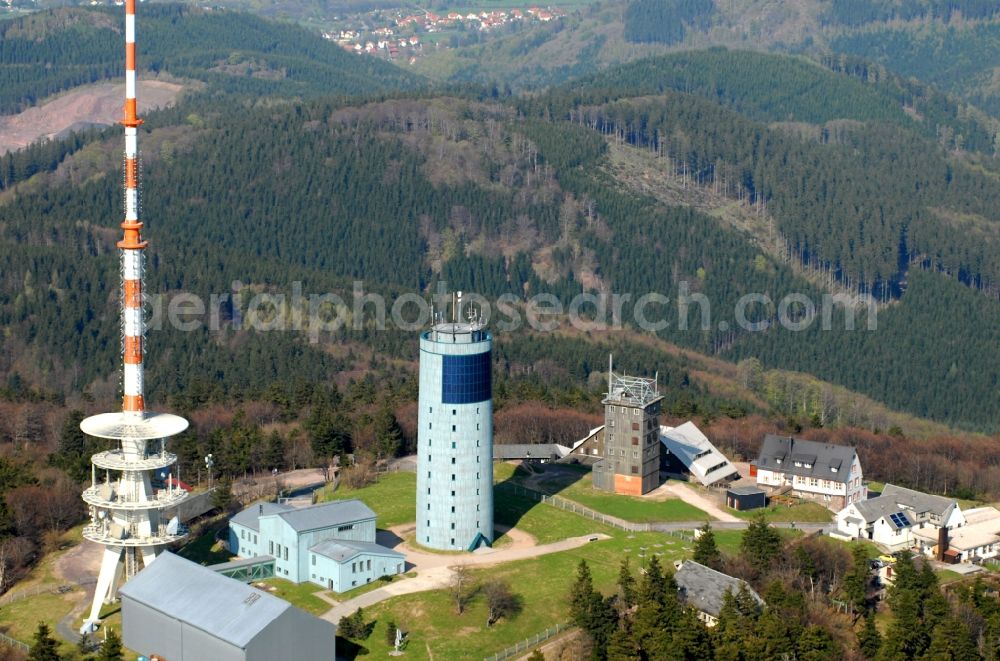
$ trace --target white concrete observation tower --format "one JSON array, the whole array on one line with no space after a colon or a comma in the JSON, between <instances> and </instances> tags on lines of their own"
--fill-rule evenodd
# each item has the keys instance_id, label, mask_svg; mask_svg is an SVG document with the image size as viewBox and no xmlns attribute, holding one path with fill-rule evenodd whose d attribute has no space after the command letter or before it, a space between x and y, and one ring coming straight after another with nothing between
<instances>
[{"instance_id":1,"label":"white concrete observation tower","mask_svg":"<svg viewBox=\"0 0 1000 661\"><path fill-rule=\"evenodd\" d=\"M117 243L121 256L121 270L123 386L124 393L122 411L91 416L81 422L80 429L90 436L117 441L117 447L92 456L91 486L83 492L83 498L89 507L91 523L84 528L83 538L105 546L91 610L80 632L92 632L98 623L102 603L114 601L120 583L126 581L152 562L166 546L183 538L186 533L175 517L168 517L166 511L177 508L187 495L178 485L180 479L166 479L164 488L154 492L151 479L154 471L162 472L175 464L176 456L165 451L165 439L185 431L189 423L177 415L148 413L145 408L143 358L145 351L145 321L143 309L144 252L148 244L141 237L142 223L139 218L137 127L142 123L136 115L135 22L135 0L125 0L125 63L126 83L123 125L125 133L124 220L121 224L125 236Z\"/></svg>"},{"instance_id":2,"label":"white concrete observation tower","mask_svg":"<svg viewBox=\"0 0 1000 661\"><path fill-rule=\"evenodd\" d=\"M493 509L492 336L472 314L467 321L461 321L461 296L460 292L455 307L455 321L436 324L420 337L417 498L417 543L434 549L471 551L482 545L491 545L493 540Z\"/></svg>"}]
</instances>

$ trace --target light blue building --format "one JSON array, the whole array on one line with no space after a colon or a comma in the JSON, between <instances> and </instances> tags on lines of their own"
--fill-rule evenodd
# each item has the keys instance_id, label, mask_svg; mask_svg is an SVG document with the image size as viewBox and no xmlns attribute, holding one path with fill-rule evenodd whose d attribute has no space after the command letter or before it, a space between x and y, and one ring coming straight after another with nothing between
<instances>
[{"instance_id":1,"label":"light blue building","mask_svg":"<svg viewBox=\"0 0 1000 661\"><path fill-rule=\"evenodd\" d=\"M376 514L359 499L335 501L304 507L273 503L254 504L230 519L229 549L242 558L265 557L274 559L274 575L298 583L309 581L328 589L342 592L387 575L399 574L405 570L405 557L400 553L376 544Z\"/></svg>"},{"instance_id":2,"label":"light blue building","mask_svg":"<svg viewBox=\"0 0 1000 661\"><path fill-rule=\"evenodd\" d=\"M481 325L474 323L440 323L422 334L420 341L416 541L427 547L444 550L473 550L483 544L490 545L493 540L492 443L492 337Z\"/></svg>"},{"instance_id":3,"label":"light blue building","mask_svg":"<svg viewBox=\"0 0 1000 661\"><path fill-rule=\"evenodd\" d=\"M402 554L374 543L336 540L329 540L313 546L310 550L310 581L325 588L338 592L344 592L382 577L400 574L405 570L405 559Z\"/></svg>"}]
</instances>

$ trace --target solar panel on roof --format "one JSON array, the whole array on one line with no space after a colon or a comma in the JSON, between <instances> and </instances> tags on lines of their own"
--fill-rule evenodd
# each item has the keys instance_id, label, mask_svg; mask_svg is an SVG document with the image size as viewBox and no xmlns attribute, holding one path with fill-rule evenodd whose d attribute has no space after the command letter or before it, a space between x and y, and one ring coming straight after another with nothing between
<instances>
[{"instance_id":1,"label":"solar panel on roof","mask_svg":"<svg viewBox=\"0 0 1000 661\"><path fill-rule=\"evenodd\" d=\"M890 515L890 519L896 526L901 528L910 526L910 523L907 518L905 514L898 512Z\"/></svg>"}]
</instances>

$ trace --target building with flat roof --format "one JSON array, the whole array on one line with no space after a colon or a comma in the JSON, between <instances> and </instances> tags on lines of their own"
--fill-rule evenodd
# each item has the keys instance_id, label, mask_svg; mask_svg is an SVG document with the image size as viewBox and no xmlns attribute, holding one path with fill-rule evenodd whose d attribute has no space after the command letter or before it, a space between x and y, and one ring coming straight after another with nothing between
<instances>
[{"instance_id":1,"label":"building with flat roof","mask_svg":"<svg viewBox=\"0 0 1000 661\"><path fill-rule=\"evenodd\" d=\"M600 457L592 466L592 480L594 488L630 495L643 495L659 486L660 450L658 417L663 396L659 395L656 378L652 379L615 374L609 356L608 392L603 402L605 406L605 424L601 433L596 435L591 450L597 449Z\"/></svg>"},{"instance_id":2,"label":"building with flat roof","mask_svg":"<svg viewBox=\"0 0 1000 661\"><path fill-rule=\"evenodd\" d=\"M387 575L395 575L405 571L405 557L400 553L376 544L376 515L365 503L356 499L334 501L305 507L297 507L281 503L259 503L246 508L230 520L229 549L242 558L271 557L274 562L273 575L298 583L307 581L338 592L344 592Z\"/></svg>"},{"instance_id":3,"label":"building with flat roof","mask_svg":"<svg viewBox=\"0 0 1000 661\"><path fill-rule=\"evenodd\" d=\"M335 625L305 612L274 596L172 554L166 551L121 588L123 642L126 647L149 657L155 656L172 661L270 661L288 658L291 649L295 658L333 661L335 657Z\"/></svg>"},{"instance_id":4,"label":"building with flat roof","mask_svg":"<svg viewBox=\"0 0 1000 661\"><path fill-rule=\"evenodd\" d=\"M493 543L493 480L492 335L473 317L467 322L438 323L420 336L416 513L416 540L418 544L441 550L472 550ZM454 317L461 320L461 297L460 293Z\"/></svg>"}]
</instances>

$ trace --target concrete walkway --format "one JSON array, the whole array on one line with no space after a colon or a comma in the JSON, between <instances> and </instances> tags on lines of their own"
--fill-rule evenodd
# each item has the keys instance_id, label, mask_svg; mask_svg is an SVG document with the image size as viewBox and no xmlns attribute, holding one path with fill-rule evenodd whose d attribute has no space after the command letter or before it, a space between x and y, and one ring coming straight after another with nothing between
<instances>
[{"instance_id":1,"label":"concrete walkway","mask_svg":"<svg viewBox=\"0 0 1000 661\"><path fill-rule=\"evenodd\" d=\"M471 554L455 555L416 552L401 544L399 549L405 553L407 562L416 566L419 574L412 578L394 581L382 587L341 603L327 611L320 617L336 624L344 616L352 613L359 608L366 608L387 599L400 595L445 588L449 585L453 575L453 567L459 566L482 567L538 557L545 555L569 550L583 546L595 539L610 539L606 534L594 534L571 538L548 544L524 548L511 548Z\"/></svg>"}]
</instances>

